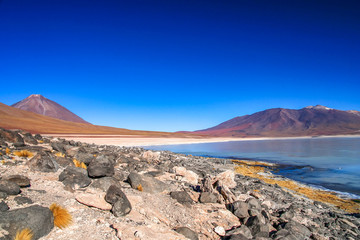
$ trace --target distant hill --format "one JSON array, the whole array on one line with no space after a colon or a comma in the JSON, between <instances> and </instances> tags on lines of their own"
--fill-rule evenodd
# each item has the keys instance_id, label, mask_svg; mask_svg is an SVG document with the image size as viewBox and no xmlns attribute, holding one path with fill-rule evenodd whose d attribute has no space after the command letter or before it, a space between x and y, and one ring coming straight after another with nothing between
<instances>
[{"instance_id":1,"label":"distant hill","mask_svg":"<svg viewBox=\"0 0 360 240\"><path fill-rule=\"evenodd\" d=\"M360 112L356 111L343 111L329 108L321 105L311 106L298 110L278 108L270 109L255 113L251 115L239 116L224 122L214 127L194 132L196 133L200 133L212 136L254 137L283 137L287 136L291 137L300 136L337 135L360 134Z\"/></svg>"},{"instance_id":2,"label":"distant hill","mask_svg":"<svg viewBox=\"0 0 360 240\"><path fill-rule=\"evenodd\" d=\"M184 137L189 134L169 133L165 132L145 131L131 130L120 128L101 126L83 123L77 123L58 119L19 109L0 103L0 127L8 129L20 129L28 131L32 133L62 134L90 134L121 135L131 136L152 137Z\"/></svg>"},{"instance_id":3,"label":"distant hill","mask_svg":"<svg viewBox=\"0 0 360 240\"><path fill-rule=\"evenodd\" d=\"M80 123L85 123L89 124L88 122L73 113L64 107L53 101L39 94L33 94L19 102L18 102L10 106L17 108L35 113L67 121L75 122Z\"/></svg>"}]
</instances>

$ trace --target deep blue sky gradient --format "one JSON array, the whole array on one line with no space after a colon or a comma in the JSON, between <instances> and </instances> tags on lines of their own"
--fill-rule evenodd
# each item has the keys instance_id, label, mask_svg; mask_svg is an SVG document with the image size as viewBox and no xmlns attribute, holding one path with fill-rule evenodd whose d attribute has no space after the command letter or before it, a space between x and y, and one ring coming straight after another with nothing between
<instances>
[{"instance_id":1,"label":"deep blue sky gradient","mask_svg":"<svg viewBox=\"0 0 360 240\"><path fill-rule=\"evenodd\" d=\"M343 110L360 109L360 1L307 0L261 1L168 0L160 1L130 0L126 1L116 0L0 0L0 102L10 105L32 94L40 94L59 103L91 123L95 124L137 129L171 131L204 129L236 116L249 114L269 108L278 107L299 109L306 106L320 104Z\"/></svg>"}]
</instances>

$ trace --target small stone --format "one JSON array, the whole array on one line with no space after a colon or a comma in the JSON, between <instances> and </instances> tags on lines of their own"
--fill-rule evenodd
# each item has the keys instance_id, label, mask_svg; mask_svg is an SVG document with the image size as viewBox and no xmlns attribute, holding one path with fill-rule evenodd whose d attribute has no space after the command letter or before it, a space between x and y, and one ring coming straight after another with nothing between
<instances>
[{"instance_id":1,"label":"small stone","mask_svg":"<svg viewBox=\"0 0 360 240\"><path fill-rule=\"evenodd\" d=\"M183 177L179 180L187 182L193 185L197 185L198 184L198 180L199 178L197 174L190 170L185 169L187 168L181 167L175 167L173 168L177 176L180 176Z\"/></svg>"},{"instance_id":2,"label":"small stone","mask_svg":"<svg viewBox=\"0 0 360 240\"><path fill-rule=\"evenodd\" d=\"M249 211L248 203L241 201L237 201L231 204L232 211L236 217L237 216L240 220L241 219L248 217L249 217L248 209Z\"/></svg>"},{"instance_id":3,"label":"small stone","mask_svg":"<svg viewBox=\"0 0 360 240\"><path fill-rule=\"evenodd\" d=\"M199 202L204 203L217 203L218 201L218 196L213 192L202 192L200 195Z\"/></svg>"},{"instance_id":4,"label":"small stone","mask_svg":"<svg viewBox=\"0 0 360 240\"><path fill-rule=\"evenodd\" d=\"M0 192L3 192L7 194L8 195L16 195L20 193L20 187L16 183L5 180L0 180Z\"/></svg>"},{"instance_id":5,"label":"small stone","mask_svg":"<svg viewBox=\"0 0 360 240\"><path fill-rule=\"evenodd\" d=\"M105 197L105 200L112 205L112 212L116 217L128 215L131 212L132 208L131 204L125 194L119 187L115 185L111 185L108 190Z\"/></svg>"},{"instance_id":6,"label":"small stone","mask_svg":"<svg viewBox=\"0 0 360 240\"><path fill-rule=\"evenodd\" d=\"M12 175L7 177L3 180L5 180L16 183L18 185L21 187L29 187L30 185L30 179L28 177L21 175Z\"/></svg>"},{"instance_id":7,"label":"small stone","mask_svg":"<svg viewBox=\"0 0 360 240\"><path fill-rule=\"evenodd\" d=\"M182 235L191 240L199 240L198 235L197 233L187 227L179 227L175 229L176 232Z\"/></svg>"},{"instance_id":8,"label":"small stone","mask_svg":"<svg viewBox=\"0 0 360 240\"><path fill-rule=\"evenodd\" d=\"M4 212L8 210L9 210L9 206L3 201L1 201L0 204L0 212Z\"/></svg>"},{"instance_id":9,"label":"small stone","mask_svg":"<svg viewBox=\"0 0 360 240\"><path fill-rule=\"evenodd\" d=\"M238 185L237 184L235 180L235 174L233 170L228 170L226 171L221 173L217 175L213 181L214 182L218 181L220 180L224 186L228 187L229 188L234 188Z\"/></svg>"},{"instance_id":10,"label":"small stone","mask_svg":"<svg viewBox=\"0 0 360 240\"><path fill-rule=\"evenodd\" d=\"M142 155L143 158L149 163L158 162L160 158L160 152L154 152L149 150L149 151L144 152Z\"/></svg>"},{"instance_id":11,"label":"small stone","mask_svg":"<svg viewBox=\"0 0 360 240\"><path fill-rule=\"evenodd\" d=\"M140 231L135 231L134 235L136 238L140 238L140 239L144 238L145 235Z\"/></svg>"},{"instance_id":12,"label":"small stone","mask_svg":"<svg viewBox=\"0 0 360 240\"><path fill-rule=\"evenodd\" d=\"M8 195L7 193L0 191L0 199L6 199Z\"/></svg>"},{"instance_id":13,"label":"small stone","mask_svg":"<svg viewBox=\"0 0 360 240\"><path fill-rule=\"evenodd\" d=\"M225 236L226 233L224 228L220 226L218 226L214 228L214 232L215 232L220 236Z\"/></svg>"},{"instance_id":14,"label":"small stone","mask_svg":"<svg viewBox=\"0 0 360 240\"><path fill-rule=\"evenodd\" d=\"M150 193L155 193L162 192L167 188L167 184L166 184L159 180L153 177L142 175L135 172L131 172L128 177L128 181L130 184L132 188L142 191Z\"/></svg>"},{"instance_id":15,"label":"small stone","mask_svg":"<svg viewBox=\"0 0 360 240\"><path fill-rule=\"evenodd\" d=\"M170 195L173 199L176 199L179 203L184 204L192 204L193 202L193 201L189 194L185 191L178 191L174 192L171 192Z\"/></svg>"},{"instance_id":16,"label":"small stone","mask_svg":"<svg viewBox=\"0 0 360 240\"><path fill-rule=\"evenodd\" d=\"M19 196L14 198L15 202L19 205L30 204L34 203L33 202L30 198L26 197Z\"/></svg>"}]
</instances>

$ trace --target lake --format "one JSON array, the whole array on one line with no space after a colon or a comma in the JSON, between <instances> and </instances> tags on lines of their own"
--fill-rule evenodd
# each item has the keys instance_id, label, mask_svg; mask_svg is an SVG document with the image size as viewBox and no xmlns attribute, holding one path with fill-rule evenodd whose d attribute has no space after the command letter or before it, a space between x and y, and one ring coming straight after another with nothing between
<instances>
[{"instance_id":1,"label":"lake","mask_svg":"<svg viewBox=\"0 0 360 240\"><path fill-rule=\"evenodd\" d=\"M226 142L174 145L152 146L147 146L146 149L157 150L168 150L177 153L224 158L230 158L256 160L280 164L275 174L279 174L294 180L318 187L332 190L344 193L353 198L360 198L360 137L336 137L326 138L320 137L318 138L285 139L265 140L257 140Z\"/></svg>"}]
</instances>

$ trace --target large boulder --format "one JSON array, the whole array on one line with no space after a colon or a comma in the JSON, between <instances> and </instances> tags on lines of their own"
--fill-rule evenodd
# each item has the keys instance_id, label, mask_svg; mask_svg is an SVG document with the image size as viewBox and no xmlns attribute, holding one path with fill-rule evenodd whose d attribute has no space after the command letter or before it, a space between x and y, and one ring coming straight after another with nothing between
<instances>
[{"instance_id":1,"label":"large boulder","mask_svg":"<svg viewBox=\"0 0 360 240\"><path fill-rule=\"evenodd\" d=\"M61 181L65 186L69 186L73 189L84 188L90 185L91 181L91 180L88 176L87 172L85 169L72 166L68 166L59 176L59 181Z\"/></svg>"},{"instance_id":2,"label":"large boulder","mask_svg":"<svg viewBox=\"0 0 360 240\"><path fill-rule=\"evenodd\" d=\"M105 197L105 200L112 205L112 209L111 210L116 217L128 215L132 209L131 203L129 201L125 194L119 187L115 185L111 185L108 190Z\"/></svg>"},{"instance_id":3,"label":"large boulder","mask_svg":"<svg viewBox=\"0 0 360 240\"><path fill-rule=\"evenodd\" d=\"M55 172L58 170L59 166L54 157L51 153L44 151L40 151L42 152L39 152L31 159L27 162L27 165L33 170L45 172Z\"/></svg>"},{"instance_id":4,"label":"large boulder","mask_svg":"<svg viewBox=\"0 0 360 240\"><path fill-rule=\"evenodd\" d=\"M32 231L33 235L33 240L39 239L39 238L47 235L51 231L54 226L54 218L52 213L48 208L37 205L34 205L29 207L3 212L0 215L0 232L5 236L0 239L15 239L16 233L26 228L28 228Z\"/></svg>"},{"instance_id":5,"label":"large boulder","mask_svg":"<svg viewBox=\"0 0 360 240\"><path fill-rule=\"evenodd\" d=\"M110 177L114 175L114 166L113 162L106 157L104 156L98 156L97 158L91 161L87 169L88 169L88 173L90 177L106 177L104 176Z\"/></svg>"},{"instance_id":6,"label":"large boulder","mask_svg":"<svg viewBox=\"0 0 360 240\"><path fill-rule=\"evenodd\" d=\"M135 172L131 172L128 177L128 181L130 184L132 188L142 191L150 193L156 193L163 192L167 187L167 185L161 181L153 177L142 175Z\"/></svg>"}]
</instances>

